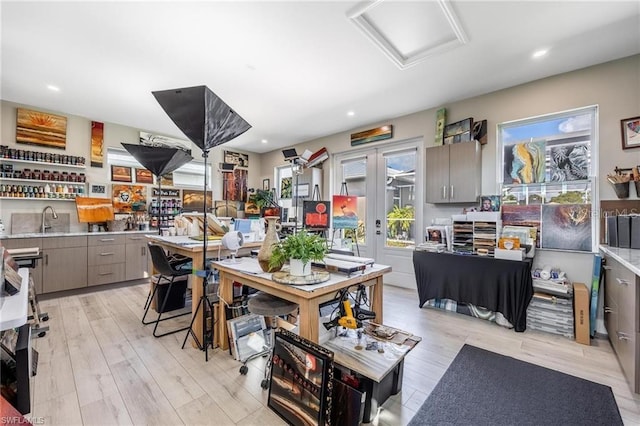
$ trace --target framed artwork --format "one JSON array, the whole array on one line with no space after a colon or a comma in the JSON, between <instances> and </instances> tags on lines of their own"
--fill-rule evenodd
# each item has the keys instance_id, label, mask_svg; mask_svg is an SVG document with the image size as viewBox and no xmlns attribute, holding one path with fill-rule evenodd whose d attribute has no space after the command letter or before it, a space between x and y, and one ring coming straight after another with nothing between
<instances>
[{"instance_id":1,"label":"framed artwork","mask_svg":"<svg viewBox=\"0 0 640 426\"><path fill-rule=\"evenodd\" d=\"M434 145L442 145L443 143L444 131L446 119L446 108L442 108L437 110L436 115L436 130L434 140Z\"/></svg>"},{"instance_id":2,"label":"framed artwork","mask_svg":"<svg viewBox=\"0 0 640 426\"><path fill-rule=\"evenodd\" d=\"M24 144L37 145L50 148L62 149L66 149L66 135L67 117L21 108L17 108L16 142Z\"/></svg>"},{"instance_id":3,"label":"framed artwork","mask_svg":"<svg viewBox=\"0 0 640 426\"><path fill-rule=\"evenodd\" d=\"M172 172L161 176L161 185L164 186L174 186L173 174Z\"/></svg>"},{"instance_id":4,"label":"framed artwork","mask_svg":"<svg viewBox=\"0 0 640 426\"><path fill-rule=\"evenodd\" d=\"M591 251L592 245L591 204L548 204L542 206L541 248L582 251Z\"/></svg>"},{"instance_id":5,"label":"framed artwork","mask_svg":"<svg viewBox=\"0 0 640 426\"><path fill-rule=\"evenodd\" d=\"M223 173L223 198L226 200L246 202L247 200L247 187L248 169L240 169L236 168L232 173Z\"/></svg>"},{"instance_id":6,"label":"framed artwork","mask_svg":"<svg viewBox=\"0 0 640 426\"><path fill-rule=\"evenodd\" d=\"M224 151L224 162L236 165L237 167L241 167L248 168L249 164L248 162L249 158L248 154L234 152L232 151Z\"/></svg>"},{"instance_id":7,"label":"framed artwork","mask_svg":"<svg viewBox=\"0 0 640 426\"><path fill-rule=\"evenodd\" d=\"M503 184L523 184L540 183L545 182L545 147L546 143L543 139L542 141L522 142L504 146L503 156L504 161Z\"/></svg>"},{"instance_id":8,"label":"framed artwork","mask_svg":"<svg viewBox=\"0 0 640 426\"><path fill-rule=\"evenodd\" d=\"M93 121L91 123L91 148L90 163L91 167L96 167L103 168L103 152L104 130L104 123Z\"/></svg>"},{"instance_id":9,"label":"framed artwork","mask_svg":"<svg viewBox=\"0 0 640 426\"><path fill-rule=\"evenodd\" d=\"M147 211L146 199L147 187L139 185L118 185L114 184L112 187L112 200L115 213L130 213L140 211Z\"/></svg>"},{"instance_id":10,"label":"framed artwork","mask_svg":"<svg viewBox=\"0 0 640 426\"><path fill-rule=\"evenodd\" d=\"M132 183L132 168L130 167L119 166L111 165L111 180L118 182L127 182Z\"/></svg>"},{"instance_id":11,"label":"framed artwork","mask_svg":"<svg viewBox=\"0 0 640 426\"><path fill-rule=\"evenodd\" d=\"M309 197L310 189L310 184L308 183L304 183L302 184L298 184L295 188L295 190L293 194L294 197Z\"/></svg>"},{"instance_id":12,"label":"framed artwork","mask_svg":"<svg viewBox=\"0 0 640 426\"><path fill-rule=\"evenodd\" d=\"M393 137L393 125L386 125L377 128L351 134L351 146L355 146L378 141L383 140L389 139Z\"/></svg>"},{"instance_id":13,"label":"framed artwork","mask_svg":"<svg viewBox=\"0 0 640 426\"><path fill-rule=\"evenodd\" d=\"M89 183L89 197L100 198L109 198L108 189L108 187L106 183Z\"/></svg>"},{"instance_id":14,"label":"framed artwork","mask_svg":"<svg viewBox=\"0 0 640 426\"><path fill-rule=\"evenodd\" d=\"M472 129L473 118L468 118L463 120L446 125L444 129L443 139L445 144L450 144L470 141L472 137L471 133Z\"/></svg>"},{"instance_id":15,"label":"framed artwork","mask_svg":"<svg viewBox=\"0 0 640 426\"><path fill-rule=\"evenodd\" d=\"M622 149L626 149L636 148L640 147L640 116L637 117L629 118L621 120Z\"/></svg>"},{"instance_id":16,"label":"framed artwork","mask_svg":"<svg viewBox=\"0 0 640 426\"><path fill-rule=\"evenodd\" d=\"M358 222L357 211L357 196L339 195L333 195L333 209L332 211L333 229L357 229Z\"/></svg>"},{"instance_id":17,"label":"framed artwork","mask_svg":"<svg viewBox=\"0 0 640 426\"><path fill-rule=\"evenodd\" d=\"M184 140L169 137L161 135L154 134L146 132L140 132L139 139L141 145L164 147L177 148L182 150L191 154L191 142Z\"/></svg>"},{"instance_id":18,"label":"framed artwork","mask_svg":"<svg viewBox=\"0 0 640 426\"><path fill-rule=\"evenodd\" d=\"M325 229L329 228L329 213L331 210L331 203L328 201L309 201L305 200L303 203L303 226L307 228L320 229Z\"/></svg>"},{"instance_id":19,"label":"framed artwork","mask_svg":"<svg viewBox=\"0 0 640 426\"><path fill-rule=\"evenodd\" d=\"M203 190L199 190L183 189L182 204L183 211L188 212L204 212L204 206L205 194ZM207 191L206 195L207 199L207 209L210 210L214 207L213 200L212 191Z\"/></svg>"},{"instance_id":20,"label":"framed artwork","mask_svg":"<svg viewBox=\"0 0 640 426\"><path fill-rule=\"evenodd\" d=\"M143 168L135 168L136 178L136 183L153 184L154 180L153 178L153 174L148 170Z\"/></svg>"},{"instance_id":21,"label":"framed artwork","mask_svg":"<svg viewBox=\"0 0 640 426\"><path fill-rule=\"evenodd\" d=\"M331 417L331 412L333 389L333 352L283 329L279 329L275 334L268 400L268 406L290 425L305 425L312 424L323 425L328 424Z\"/></svg>"},{"instance_id":22,"label":"framed artwork","mask_svg":"<svg viewBox=\"0 0 640 426\"><path fill-rule=\"evenodd\" d=\"M270 189L270 179L266 178L268 179L263 179L262 184L262 189L266 191L269 191Z\"/></svg>"},{"instance_id":23,"label":"framed artwork","mask_svg":"<svg viewBox=\"0 0 640 426\"><path fill-rule=\"evenodd\" d=\"M501 199L500 195L491 195L487 196L481 196L480 211L500 211Z\"/></svg>"},{"instance_id":24,"label":"framed artwork","mask_svg":"<svg viewBox=\"0 0 640 426\"><path fill-rule=\"evenodd\" d=\"M292 178L290 177L284 177L286 178L282 178L280 188L280 199L291 199L292 197Z\"/></svg>"}]
</instances>

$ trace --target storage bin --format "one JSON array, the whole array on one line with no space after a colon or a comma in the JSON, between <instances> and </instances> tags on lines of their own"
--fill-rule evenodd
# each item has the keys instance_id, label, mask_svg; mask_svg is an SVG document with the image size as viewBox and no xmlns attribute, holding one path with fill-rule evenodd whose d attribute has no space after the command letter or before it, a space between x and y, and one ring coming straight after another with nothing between
<instances>
[{"instance_id":1,"label":"storage bin","mask_svg":"<svg viewBox=\"0 0 640 426\"><path fill-rule=\"evenodd\" d=\"M161 312L162 303L169 288L169 284L167 280L163 278L160 285L157 290L155 297L155 309L157 313L162 313L184 308L186 300L187 276L183 276L175 278L164 309ZM157 284L159 275L153 275L154 284Z\"/></svg>"}]
</instances>

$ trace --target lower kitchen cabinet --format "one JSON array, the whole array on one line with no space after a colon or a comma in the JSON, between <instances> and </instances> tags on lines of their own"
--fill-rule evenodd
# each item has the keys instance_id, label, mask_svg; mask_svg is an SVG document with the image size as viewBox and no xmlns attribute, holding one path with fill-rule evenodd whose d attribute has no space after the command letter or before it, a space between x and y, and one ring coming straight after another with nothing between
<instances>
[{"instance_id":1,"label":"lower kitchen cabinet","mask_svg":"<svg viewBox=\"0 0 640 426\"><path fill-rule=\"evenodd\" d=\"M75 236L73 237L52 237L42 238L43 260L43 293L48 293L58 291L87 287L87 236Z\"/></svg>"},{"instance_id":2,"label":"lower kitchen cabinet","mask_svg":"<svg viewBox=\"0 0 640 426\"><path fill-rule=\"evenodd\" d=\"M151 270L149 265L150 259L148 252L148 240L146 236L142 235L127 235L125 249L126 254L125 275L125 280L131 280L149 278L150 274L149 271Z\"/></svg>"}]
</instances>

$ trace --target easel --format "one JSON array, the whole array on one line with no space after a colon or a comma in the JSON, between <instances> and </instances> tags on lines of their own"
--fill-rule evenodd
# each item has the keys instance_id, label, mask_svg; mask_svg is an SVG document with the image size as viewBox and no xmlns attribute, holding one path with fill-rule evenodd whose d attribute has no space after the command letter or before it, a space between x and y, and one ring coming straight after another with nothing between
<instances>
[{"instance_id":1,"label":"easel","mask_svg":"<svg viewBox=\"0 0 640 426\"><path fill-rule=\"evenodd\" d=\"M357 232L357 225L356 223L356 228L352 228L352 229L354 233L354 242L356 247L357 255L358 256L360 256L360 252L359 248ZM343 181L341 185L340 195L342 195L349 196L348 192L347 183L346 181ZM331 247L333 247L333 245L335 237L335 232L339 230L335 229L334 230L331 243ZM315 192L315 187L314 190Z\"/></svg>"}]
</instances>

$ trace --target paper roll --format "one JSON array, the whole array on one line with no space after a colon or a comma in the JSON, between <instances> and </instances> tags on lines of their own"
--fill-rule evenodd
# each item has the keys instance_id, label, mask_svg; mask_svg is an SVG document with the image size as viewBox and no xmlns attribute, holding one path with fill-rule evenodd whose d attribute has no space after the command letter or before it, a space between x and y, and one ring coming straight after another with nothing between
<instances>
[{"instance_id":1,"label":"paper roll","mask_svg":"<svg viewBox=\"0 0 640 426\"><path fill-rule=\"evenodd\" d=\"M551 275L551 267L549 266L544 266L544 267L540 272L540 278L546 280L550 279Z\"/></svg>"}]
</instances>

